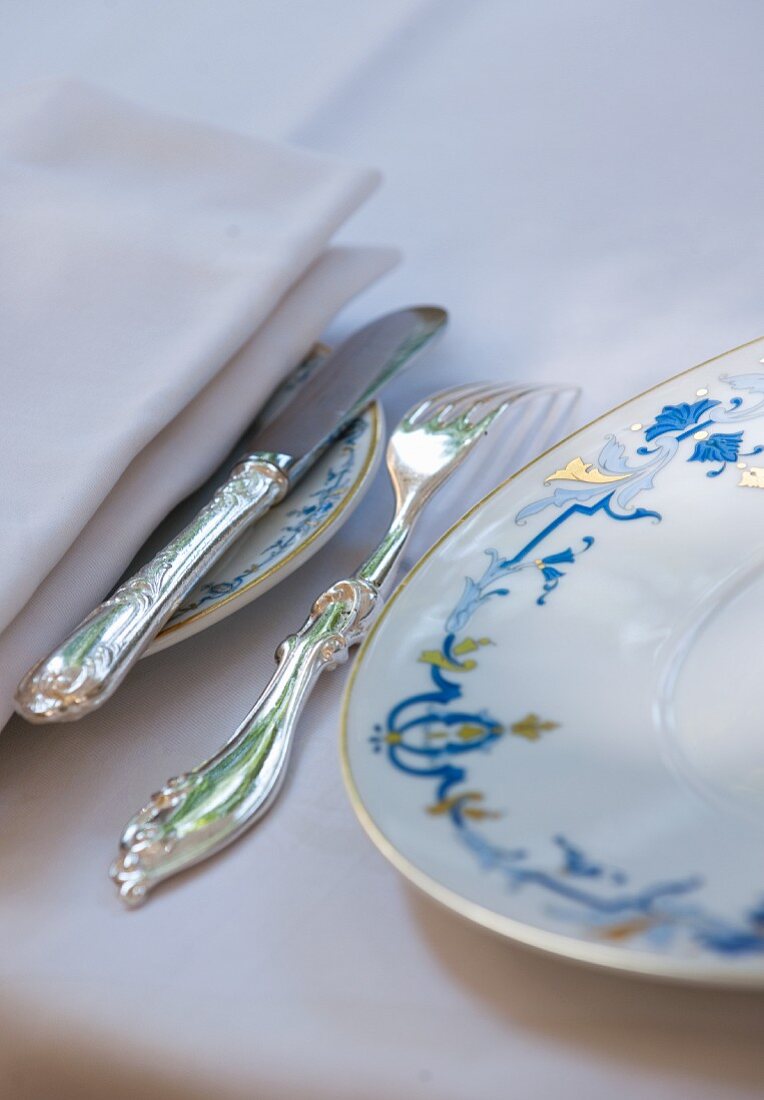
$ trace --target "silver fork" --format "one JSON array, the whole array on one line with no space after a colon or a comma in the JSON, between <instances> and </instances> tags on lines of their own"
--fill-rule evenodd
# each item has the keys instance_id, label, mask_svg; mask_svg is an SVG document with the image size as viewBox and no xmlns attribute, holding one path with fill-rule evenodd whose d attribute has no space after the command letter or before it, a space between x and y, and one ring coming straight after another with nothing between
<instances>
[{"instance_id":1,"label":"silver fork","mask_svg":"<svg viewBox=\"0 0 764 1100\"><path fill-rule=\"evenodd\" d=\"M533 394L561 395L560 388L474 384L443 391L410 409L393 432L387 448L387 466L395 493L395 515L381 543L351 577L336 582L318 597L302 627L283 641L276 652L277 668L272 678L233 736L215 755L191 771L170 780L128 823L120 840L120 854L109 870L125 903L138 906L158 883L214 854L237 837L269 808L283 780L299 715L320 673L345 661L350 647L362 642L380 609L404 546L424 505L473 449L501 414Z\"/></svg>"}]
</instances>

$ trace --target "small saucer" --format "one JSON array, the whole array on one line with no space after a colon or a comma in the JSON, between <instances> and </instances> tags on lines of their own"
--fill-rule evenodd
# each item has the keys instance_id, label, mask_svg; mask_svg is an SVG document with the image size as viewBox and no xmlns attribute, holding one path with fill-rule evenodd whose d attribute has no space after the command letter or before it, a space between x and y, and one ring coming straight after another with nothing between
<instances>
[{"instance_id":1,"label":"small saucer","mask_svg":"<svg viewBox=\"0 0 764 1100\"><path fill-rule=\"evenodd\" d=\"M220 621L282 581L320 549L349 517L370 483L381 458L384 432L384 417L381 405L375 402L348 429L292 492L244 534L192 591L148 649L146 655L155 653L185 639Z\"/></svg>"}]
</instances>

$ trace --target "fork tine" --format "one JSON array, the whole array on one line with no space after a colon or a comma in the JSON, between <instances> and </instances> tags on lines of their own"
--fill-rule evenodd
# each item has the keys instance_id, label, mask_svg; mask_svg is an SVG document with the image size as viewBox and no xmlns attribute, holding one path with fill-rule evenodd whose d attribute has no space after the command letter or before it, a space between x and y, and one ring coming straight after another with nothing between
<instances>
[{"instance_id":1,"label":"fork tine","mask_svg":"<svg viewBox=\"0 0 764 1100\"><path fill-rule=\"evenodd\" d=\"M506 427L512 438L511 449L504 454L502 461L503 470L494 477L495 485L509 474L510 470L518 461L522 463L532 457L529 452L531 448L534 454L540 453L558 442L580 392L576 386L548 385L528 392L514 404L514 416Z\"/></svg>"},{"instance_id":2,"label":"fork tine","mask_svg":"<svg viewBox=\"0 0 764 1100\"><path fill-rule=\"evenodd\" d=\"M441 418L447 408L451 408L454 402L461 399L463 395L475 392L479 388L483 388L484 384L478 383L471 383L458 385L429 396L410 409L405 415L405 419L409 427L415 427L426 419L436 420Z\"/></svg>"},{"instance_id":3,"label":"fork tine","mask_svg":"<svg viewBox=\"0 0 764 1100\"><path fill-rule=\"evenodd\" d=\"M515 386L494 384L483 387L474 397L472 401L465 399L457 411L457 415L463 415L468 422L474 427L481 426L491 420L503 410L514 396L520 396L521 391Z\"/></svg>"},{"instance_id":4,"label":"fork tine","mask_svg":"<svg viewBox=\"0 0 764 1100\"><path fill-rule=\"evenodd\" d=\"M481 463L476 464L468 459L464 464L470 475L455 473L451 493L441 500L441 514L446 526L456 521L461 514L476 503L532 457L558 442L563 433L568 415L579 394L577 387L553 385L530 388L519 384L505 387L510 407L502 414L501 434L496 440L496 445L483 454ZM408 572L429 546L431 541L427 536L415 534L401 564L402 572ZM475 441L479 440L481 433L475 433Z\"/></svg>"},{"instance_id":5,"label":"fork tine","mask_svg":"<svg viewBox=\"0 0 764 1100\"><path fill-rule=\"evenodd\" d=\"M456 471L450 492L441 503L444 521L450 524L499 484L521 465L560 439L564 421L578 393L573 386L482 383L459 387L443 394L436 394L430 410L454 404L454 397L477 400L477 407L485 411L490 400L500 407L505 402L508 407L501 412L501 425L494 447L485 450L478 465L467 457L467 452L479 447L482 429L468 426L463 435L467 476ZM406 572L430 545L428 538L415 536L402 564ZM435 425L435 433L445 426Z\"/></svg>"},{"instance_id":6,"label":"fork tine","mask_svg":"<svg viewBox=\"0 0 764 1100\"><path fill-rule=\"evenodd\" d=\"M413 427L420 423L426 416L432 407L433 401L431 397L428 397L415 406L408 410L404 418L409 427Z\"/></svg>"},{"instance_id":7,"label":"fork tine","mask_svg":"<svg viewBox=\"0 0 764 1100\"><path fill-rule=\"evenodd\" d=\"M533 438L535 452L546 449L560 440L573 409L580 395L580 388L569 385L550 385L539 392L539 396L547 398L541 404L538 417L529 423L528 439Z\"/></svg>"},{"instance_id":8,"label":"fork tine","mask_svg":"<svg viewBox=\"0 0 764 1100\"><path fill-rule=\"evenodd\" d=\"M435 396L438 398L436 407L440 411L446 407L450 407L454 405L473 398L478 393L486 389L488 385L484 382L475 382L473 383L459 385L443 391Z\"/></svg>"},{"instance_id":9,"label":"fork tine","mask_svg":"<svg viewBox=\"0 0 764 1100\"><path fill-rule=\"evenodd\" d=\"M495 389L495 384L481 382L457 387L442 394L441 399L432 411L432 418L444 426L466 413L482 400L488 397Z\"/></svg>"},{"instance_id":10,"label":"fork tine","mask_svg":"<svg viewBox=\"0 0 764 1100\"><path fill-rule=\"evenodd\" d=\"M455 386L426 399L407 414L406 419L409 428L415 427L425 420L437 428L447 428L462 419L476 437L510 406L520 409L530 402L534 416L521 415L522 434L514 450L519 454L530 438L545 440L553 438L554 432L566 420L580 391L574 386L547 385L529 386L511 383L479 382Z\"/></svg>"},{"instance_id":11,"label":"fork tine","mask_svg":"<svg viewBox=\"0 0 764 1100\"><path fill-rule=\"evenodd\" d=\"M560 387L559 401L554 412L558 415L553 425L549 430L550 446L561 439L563 434L571 430L568 424L569 419L575 410L581 396L581 388L572 385L567 387Z\"/></svg>"},{"instance_id":12,"label":"fork tine","mask_svg":"<svg viewBox=\"0 0 764 1100\"><path fill-rule=\"evenodd\" d=\"M405 415L405 420L411 425L418 424L423 418L435 419L441 416L443 410L455 401L460 400L463 395L470 394L481 388L485 388L485 383L462 384L440 391L425 398L418 404L412 407Z\"/></svg>"}]
</instances>

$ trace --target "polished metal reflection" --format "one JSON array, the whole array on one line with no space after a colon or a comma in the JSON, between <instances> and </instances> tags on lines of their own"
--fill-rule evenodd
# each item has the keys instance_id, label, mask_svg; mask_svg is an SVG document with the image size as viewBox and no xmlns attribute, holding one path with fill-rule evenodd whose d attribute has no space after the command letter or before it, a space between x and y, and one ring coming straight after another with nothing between
<instances>
[{"instance_id":1,"label":"polished metal reflection","mask_svg":"<svg viewBox=\"0 0 764 1100\"><path fill-rule=\"evenodd\" d=\"M445 325L448 314L438 307L422 306L395 311L368 324L353 335L302 383L294 385L291 376L281 388L281 400L272 405L275 414L264 424L259 418L257 435L246 440L248 449L208 502L183 530L87 617L60 646L26 673L16 692L16 709L24 718L35 723L75 720L101 706L113 693L184 598L240 535L292 489L350 422L360 414L384 384L432 341ZM296 392L301 395L298 403L288 401Z\"/></svg>"},{"instance_id":2,"label":"polished metal reflection","mask_svg":"<svg viewBox=\"0 0 764 1100\"><path fill-rule=\"evenodd\" d=\"M338 581L317 598L303 626L278 647L276 673L234 735L218 753L192 771L169 781L127 825L111 873L126 904L139 905L156 884L217 852L234 839L268 809L283 780L299 714L320 673L346 660L349 648L362 641L380 609L413 526L426 502L485 436L497 418L532 395L544 398L546 422L536 440L548 440L550 425L558 423L559 403L568 399L571 391L539 387L512 387L488 384L459 387L430 398L408 412L391 436L387 451L387 464L396 497L394 517L382 542L351 577Z\"/></svg>"}]
</instances>

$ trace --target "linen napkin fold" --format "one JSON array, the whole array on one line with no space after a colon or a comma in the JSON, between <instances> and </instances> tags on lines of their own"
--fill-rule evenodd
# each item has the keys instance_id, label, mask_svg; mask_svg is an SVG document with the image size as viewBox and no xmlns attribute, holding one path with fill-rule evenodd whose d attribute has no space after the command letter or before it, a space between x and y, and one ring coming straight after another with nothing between
<instances>
[{"instance_id":1,"label":"linen napkin fold","mask_svg":"<svg viewBox=\"0 0 764 1100\"><path fill-rule=\"evenodd\" d=\"M158 520L208 474L283 375L298 361L338 309L396 259L391 250L326 248L333 233L375 186L377 175L324 157L149 112L77 82L54 82L22 89L0 103L0 486L0 725L10 715L13 687L23 671L103 596Z\"/></svg>"}]
</instances>

